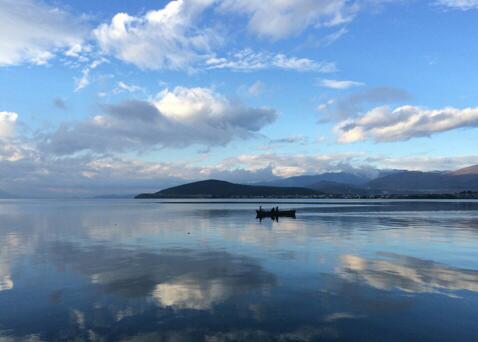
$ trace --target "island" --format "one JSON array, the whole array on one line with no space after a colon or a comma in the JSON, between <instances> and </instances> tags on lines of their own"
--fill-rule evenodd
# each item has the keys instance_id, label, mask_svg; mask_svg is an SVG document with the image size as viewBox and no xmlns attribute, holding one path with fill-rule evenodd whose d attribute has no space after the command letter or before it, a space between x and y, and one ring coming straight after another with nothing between
<instances>
[{"instance_id":1,"label":"island","mask_svg":"<svg viewBox=\"0 0 478 342\"><path fill-rule=\"evenodd\" d=\"M300 187L284 187L266 186L246 185L231 183L226 181L214 180L206 180L186 184L169 188L153 193L145 193L135 196L136 199L178 198L316 198L320 197L324 194L316 190Z\"/></svg>"}]
</instances>

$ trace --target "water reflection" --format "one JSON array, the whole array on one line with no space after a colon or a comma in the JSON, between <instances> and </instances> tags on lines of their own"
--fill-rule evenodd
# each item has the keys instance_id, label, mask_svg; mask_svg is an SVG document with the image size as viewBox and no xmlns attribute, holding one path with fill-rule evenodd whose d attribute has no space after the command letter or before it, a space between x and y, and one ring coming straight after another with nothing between
<instances>
[{"instance_id":1,"label":"water reflection","mask_svg":"<svg viewBox=\"0 0 478 342\"><path fill-rule=\"evenodd\" d=\"M341 277L350 281L357 281L364 282L373 287L378 289L385 290L398 289L406 292L415 293L431 293L436 292L465 290L478 292L478 271L454 268L431 261L427 260L390 253L378 253L379 259L367 259L359 256L351 255L343 255L341 258L341 264L337 271Z\"/></svg>"},{"instance_id":2,"label":"water reflection","mask_svg":"<svg viewBox=\"0 0 478 342\"><path fill-rule=\"evenodd\" d=\"M0 341L42 340L171 341L308 341L333 339L352 340L432 340L437 336L449 340L466 340L478 333L476 322L478 315L478 212L476 204L420 204L415 207L410 203L330 204L323 206L290 206L298 209L298 219L255 220L256 204L194 204L182 205L132 201L0 202ZM446 325L440 312L448 315Z\"/></svg>"},{"instance_id":3,"label":"water reflection","mask_svg":"<svg viewBox=\"0 0 478 342\"><path fill-rule=\"evenodd\" d=\"M56 243L49 246L46 254L61 269L72 267L77 271L88 277L92 283L100 287L103 291L134 297L138 297L151 295L158 305L172 307L180 309L209 309L213 305L224 301L231 296L254 290L260 290L265 291L276 283L274 275L266 271L251 257L230 254L229 252L212 250L202 251L186 249L163 249L158 253L151 251L139 251L101 246L96 246L83 248L70 244Z\"/></svg>"}]
</instances>

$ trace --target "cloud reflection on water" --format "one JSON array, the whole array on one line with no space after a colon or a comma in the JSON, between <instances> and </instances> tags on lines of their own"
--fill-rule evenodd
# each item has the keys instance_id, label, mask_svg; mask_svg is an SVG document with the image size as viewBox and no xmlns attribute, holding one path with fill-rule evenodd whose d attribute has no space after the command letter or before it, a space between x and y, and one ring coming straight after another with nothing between
<instances>
[{"instance_id":1,"label":"cloud reflection on water","mask_svg":"<svg viewBox=\"0 0 478 342\"><path fill-rule=\"evenodd\" d=\"M354 255L344 255L340 257L341 263L337 270L338 275L347 280L355 282L360 281L378 289L385 290L399 289L405 292L414 293L444 293L444 291L456 291L465 290L478 292L478 271L455 268L431 261L392 253L379 253L377 259L368 259Z\"/></svg>"},{"instance_id":2,"label":"cloud reflection on water","mask_svg":"<svg viewBox=\"0 0 478 342\"><path fill-rule=\"evenodd\" d=\"M107 292L118 294L129 297L146 297L151 296L157 304L163 307L171 307L179 309L190 309L205 310L234 296L250 291L258 290L265 291L276 284L275 276L262 268L255 259L245 256L231 254L227 252L213 250L163 249L159 252L135 252L127 249L109 248L102 246L83 248L70 244L54 243L48 249L48 254L61 269L69 265L82 274L86 275L92 283L98 286Z\"/></svg>"}]
</instances>

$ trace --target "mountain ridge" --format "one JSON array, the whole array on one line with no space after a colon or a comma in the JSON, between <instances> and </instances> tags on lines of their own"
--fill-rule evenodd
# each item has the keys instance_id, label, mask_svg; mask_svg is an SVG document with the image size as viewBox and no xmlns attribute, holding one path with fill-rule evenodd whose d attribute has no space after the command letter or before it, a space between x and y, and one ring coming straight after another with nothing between
<instances>
[{"instance_id":1,"label":"mountain ridge","mask_svg":"<svg viewBox=\"0 0 478 342\"><path fill-rule=\"evenodd\" d=\"M253 197L313 197L321 194L317 191L310 189L298 187L276 187L248 185L238 184L219 180L211 179L209 180L199 181L168 188L154 193L143 193L134 197L138 199L169 198L230 198Z\"/></svg>"},{"instance_id":2,"label":"mountain ridge","mask_svg":"<svg viewBox=\"0 0 478 342\"><path fill-rule=\"evenodd\" d=\"M257 183L253 185L239 184L213 179L189 183L169 188L153 193L143 193L134 198L198 198L282 197L314 197L326 195L339 196L362 196L415 195L453 194L465 192L478 192L478 165L452 171L427 171L391 170L377 170L378 176L372 179L365 176L345 172L329 173L291 177L276 181ZM274 184L283 184L280 187Z\"/></svg>"}]
</instances>

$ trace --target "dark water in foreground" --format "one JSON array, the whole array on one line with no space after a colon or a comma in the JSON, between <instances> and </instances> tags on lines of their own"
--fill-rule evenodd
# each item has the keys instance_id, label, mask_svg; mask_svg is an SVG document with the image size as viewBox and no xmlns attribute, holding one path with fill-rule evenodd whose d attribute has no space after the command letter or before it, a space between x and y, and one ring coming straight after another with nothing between
<instances>
[{"instance_id":1,"label":"dark water in foreground","mask_svg":"<svg viewBox=\"0 0 478 342\"><path fill-rule=\"evenodd\" d=\"M275 341L352 340L401 341L446 340L465 341L478 339L478 202L323 202L319 204L306 204L301 201L280 206L297 209L297 219L265 220L259 222L255 218L256 203L163 203L135 200L71 200L67 201L0 201L0 341L86 340L95 341Z\"/></svg>"}]
</instances>

